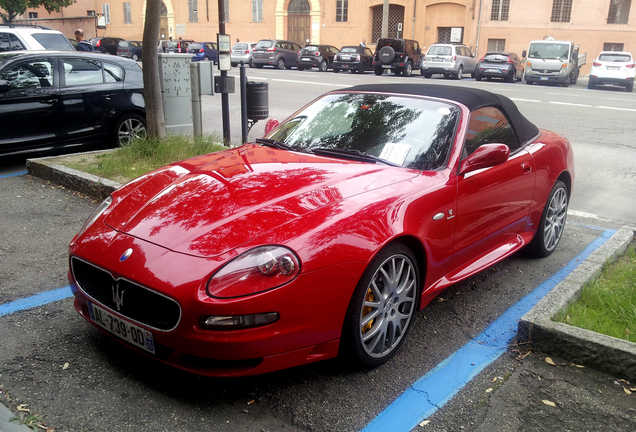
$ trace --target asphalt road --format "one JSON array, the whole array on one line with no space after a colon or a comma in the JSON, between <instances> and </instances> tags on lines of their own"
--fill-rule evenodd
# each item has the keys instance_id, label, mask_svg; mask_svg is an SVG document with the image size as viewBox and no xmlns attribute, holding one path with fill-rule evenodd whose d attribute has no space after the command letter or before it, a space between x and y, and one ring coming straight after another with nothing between
<instances>
[{"instance_id":1,"label":"asphalt road","mask_svg":"<svg viewBox=\"0 0 636 432\"><path fill-rule=\"evenodd\" d=\"M57 431L360 431L409 386L481 332L498 316L569 262L606 229L628 223L635 225L634 181L634 145L628 137L636 108L635 95L611 91L587 91L581 84L567 89L486 82L425 80L429 82L484 88L512 96L526 115L538 125L564 134L574 144L577 174L567 229L555 254L543 260L533 259L522 252L446 291L416 316L407 341L396 357L383 366L369 370L355 369L333 360L257 377L228 380L201 378L160 365L119 345L93 328L74 311L71 298L0 317L0 400L13 409L22 403ZM507 353L485 370L417 430L602 430L636 430L636 415L629 410L635 399L613 399L611 393L621 396L613 378L558 362L557 369L547 369L541 353L528 353L523 346L511 346ZM31 295L67 286L67 244L97 204L78 194L29 176L7 176L23 170L23 160L0 161L0 306ZM270 82L270 116L283 119L321 93L342 86L379 81L422 82L421 76L402 77L265 70L249 70L250 79ZM220 130L220 96L210 96L204 102L205 131ZM237 97L231 96L233 136L240 137ZM559 403L558 414L541 403L544 398ZM262 122L258 122L252 136L262 134Z\"/></svg>"}]
</instances>

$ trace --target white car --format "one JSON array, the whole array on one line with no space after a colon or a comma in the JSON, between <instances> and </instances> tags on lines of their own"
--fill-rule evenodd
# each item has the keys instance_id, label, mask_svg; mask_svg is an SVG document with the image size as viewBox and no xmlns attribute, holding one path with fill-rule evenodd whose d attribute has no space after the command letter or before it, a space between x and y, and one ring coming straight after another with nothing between
<instances>
[{"instance_id":1,"label":"white car","mask_svg":"<svg viewBox=\"0 0 636 432\"><path fill-rule=\"evenodd\" d=\"M609 84L625 86L627 92L632 92L636 73L636 63L629 52L603 51L593 63L590 71L588 89L594 89L596 85Z\"/></svg>"},{"instance_id":2,"label":"white car","mask_svg":"<svg viewBox=\"0 0 636 432\"><path fill-rule=\"evenodd\" d=\"M66 36L59 31L37 25L9 24L0 24L0 52L5 51L38 50L75 51L75 49Z\"/></svg>"}]
</instances>

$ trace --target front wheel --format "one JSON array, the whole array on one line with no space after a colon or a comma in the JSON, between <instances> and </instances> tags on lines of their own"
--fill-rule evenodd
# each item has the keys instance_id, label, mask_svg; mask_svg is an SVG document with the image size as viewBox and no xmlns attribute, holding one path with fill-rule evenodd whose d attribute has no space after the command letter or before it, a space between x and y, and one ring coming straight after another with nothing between
<instances>
[{"instance_id":1,"label":"front wheel","mask_svg":"<svg viewBox=\"0 0 636 432\"><path fill-rule=\"evenodd\" d=\"M127 113L118 118L114 123L111 132L111 142L113 146L123 147L129 145L133 140L141 138L146 135L146 120L140 115L133 113Z\"/></svg>"},{"instance_id":2,"label":"front wheel","mask_svg":"<svg viewBox=\"0 0 636 432\"><path fill-rule=\"evenodd\" d=\"M340 69L336 68L333 68L333 72L335 73L339 73Z\"/></svg>"},{"instance_id":3,"label":"front wheel","mask_svg":"<svg viewBox=\"0 0 636 432\"><path fill-rule=\"evenodd\" d=\"M424 77L425 78L430 78L432 77L432 73L428 72L421 72L421 73Z\"/></svg>"},{"instance_id":4,"label":"front wheel","mask_svg":"<svg viewBox=\"0 0 636 432\"><path fill-rule=\"evenodd\" d=\"M566 186L562 181L557 180L549 196L541 218L538 229L533 239L530 244L530 248L535 255L542 257L547 257L555 250L562 236L566 221L568 204L568 190Z\"/></svg>"},{"instance_id":5,"label":"front wheel","mask_svg":"<svg viewBox=\"0 0 636 432\"><path fill-rule=\"evenodd\" d=\"M278 59L276 63L276 68L280 70L285 69L285 61L282 57Z\"/></svg>"},{"instance_id":6,"label":"front wheel","mask_svg":"<svg viewBox=\"0 0 636 432\"><path fill-rule=\"evenodd\" d=\"M348 308L342 335L343 341L342 349L347 351L358 361L364 365L372 367L380 365L391 358L403 342L410 326L417 304L419 281L419 275L414 255L410 249L398 242L384 248L371 262L363 274L354 292Z\"/></svg>"},{"instance_id":7,"label":"front wheel","mask_svg":"<svg viewBox=\"0 0 636 432\"><path fill-rule=\"evenodd\" d=\"M476 81L481 81L482 79L483 78L479 75L476 75L475 78Z\"/></svg>"},{"instance_id":8,"label":"front wheel","mask_svg":"<svg viewBox=\"0 0 636 432\"><path fill-rule=\"evenodd\" d=\"M463 77L463 67L460 65L455 77L457 80L461 80Z\"/></svg>"},{"instance_id":9,"label":"front wheel","mask_svg":"<svg viewBox=\"0 0 636 432\"><path fill-rule=\"evenodd\" d=\"M374 71L375 75L379 76L383 74L383 69L380 67L374 67Z\"/></svg>"},{"instance_id":10,"label":"front wheel","mask_svg":"<svg viewBox=\"0 0 636 432\"><path fill-rule=\"evenodd\" d=\"M410 77L412 73L412 64L409 62L408 61L404 69L403 74L406 77Z\"/></svg>"},{"instance_id":11,"label":"front wheel","mask_svg":"<svg viewBox=\"0 0 636 432\"><path fill-rule=\"evenodd\" d=\"M326 61L324 60L320 63L319 67L319 71L322 72L326 72L328 68L328 65Z\"/></svg>"}]
</instances>

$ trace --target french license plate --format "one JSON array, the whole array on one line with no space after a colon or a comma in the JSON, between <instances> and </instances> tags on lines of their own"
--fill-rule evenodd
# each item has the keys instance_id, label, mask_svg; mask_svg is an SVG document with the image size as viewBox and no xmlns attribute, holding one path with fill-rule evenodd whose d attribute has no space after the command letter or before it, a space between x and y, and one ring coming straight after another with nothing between
<instances>
[{"instance_id":1,"label":"french license plate","mask_svg":"<svg viewBox=\"0 0 636 432\"><path fill-rule=\"evenodd\" d=\"M343 68L347 68L350 66L346 64L343 64L342 66Z\"/></svg>"},{"instance_id":2,"label":"french license plate","mask_svg":"<svg viewBox=\"0 0 636 432\"><path fill-rule=\"evenodd\" d=\"M550 78L546 77L540 77L540 80L547 80Z\"/></svg>"},{"instance_id":3,"label":"french license plate","mask_svg":"<svg viewBox=\"0 0 636 432\"><path fill-rule=\"evenodd\" d=\"M112 314L91 302L88 302L88 308L90 317L92 321L112 334L128 342L134 346L154 354L155 352L154 341L152 332L144 329Z\"/></svg>"},{"instance_id":4,"label":"french license plate","mask_svg":"<svg viewBox=\"0 0 636 432\"><path fill-rule=\"evenodd\" d=\"M301 61L311 61L311 59L309 58L301 58Z\"/></svg>"},{"instance_id":5,"label":"french license plate","mask_svg":"<svg viewBox=\"0 0 636 432\"><path fill-rule=\"evenodd\" d=\"M498 73L501 71L497 69L486 69L485 73L486 72L491 73Z\"/></svg>"},{"instance_id":6,"label":"french license plate","mask_svg":"<svg viewBox=\"0 0 636 432\"><path fill-rule=\"evenodd\" d=\"M382 65L382 68L386 69L390 69L391 67L391 65Z\"/></svg>"}]
</instances>

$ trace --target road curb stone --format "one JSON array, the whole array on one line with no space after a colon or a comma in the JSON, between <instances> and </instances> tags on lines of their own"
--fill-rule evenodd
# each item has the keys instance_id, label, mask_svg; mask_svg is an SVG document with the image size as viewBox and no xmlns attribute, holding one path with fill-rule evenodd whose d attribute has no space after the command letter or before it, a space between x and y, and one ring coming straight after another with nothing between
<instances>
[{"instance_id":1,"label":"road curb stone","mask_svg":"<svg viewBox=\"0 0 636 432\"><path fill-rule=\"evenodd\" d=\"M636 343L631 342L561 323L552 320L559 312L578 299L584 285L599 275L604 265L612 262L622 255L634 238L635 227L623 227L593 253L521 318L518 325L518 340L528 341L541 350L558 356L580 365L584 365L632 381L636 381Z\"/></svg>"}]
</instances>

